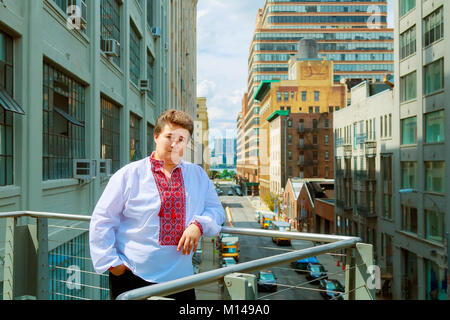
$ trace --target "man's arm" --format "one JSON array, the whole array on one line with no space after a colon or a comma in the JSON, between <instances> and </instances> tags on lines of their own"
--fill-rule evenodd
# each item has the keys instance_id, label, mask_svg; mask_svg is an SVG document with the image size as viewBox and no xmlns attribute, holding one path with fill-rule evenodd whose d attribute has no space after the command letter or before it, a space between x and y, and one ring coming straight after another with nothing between
<instances>
[{"instance_id":1,"label":"man's arm","mask_svg":"<svg viewBox=\"0 0 450 320\"><path fill-rule=\"evenodd\" d=\"M94 268L97 273L102 273L111 268L119 266L123 264L117 253L115 246L116 238L115 230L117 229L120 222L120 217L125 205L126 193L123 171L119 170L110 179L92 214L89 231L90 252Z\"/></svg>"}]
</instances>

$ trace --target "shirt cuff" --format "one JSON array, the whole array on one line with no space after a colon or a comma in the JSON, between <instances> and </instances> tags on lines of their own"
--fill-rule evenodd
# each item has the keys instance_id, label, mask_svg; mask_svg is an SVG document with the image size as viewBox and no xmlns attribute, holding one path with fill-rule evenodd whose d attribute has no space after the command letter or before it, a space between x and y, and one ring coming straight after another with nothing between
<instances>
[{"instance_id":1,"label":"shirt cuff","mask_svg":"<svg viewBox=\"0 0 450 320\"><path fill-rule=\"evenodd\" d=\"M200 230L202 236L203 234L203 228L200 223L196 220L193 220L189 225L193 224L196 225Z\"/></svg>"}]
</instances>

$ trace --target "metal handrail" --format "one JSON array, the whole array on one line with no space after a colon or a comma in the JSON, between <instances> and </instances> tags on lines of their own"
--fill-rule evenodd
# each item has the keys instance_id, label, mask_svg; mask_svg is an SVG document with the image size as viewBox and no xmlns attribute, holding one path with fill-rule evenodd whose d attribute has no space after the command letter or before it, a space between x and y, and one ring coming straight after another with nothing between
<instances>
[{"instance_id":1,"label":"metal handrail","mask_svg":"<svg viewBox=\"0 0 450 320\"><path fill-rule=\"evenodd\" d=\"M162 283L131 290L118 295L117 300L142 300L147 299L152 296L164 296L194 288L198 286L217 281L229 274L238 272L242 273L255 271L274 266L284 263L330 252L351 247L362 240L358 237L354 237L349 239L335 242L282 254L255 260L201 273ZM231 233L228 227L226 233Z\"/></svg>"},{"instance_id":2,"label":"metal handrail","mask_svg":"<svg viewBox=\"0 0 450 320\"><path fill-rule=\"evenodd\" d=\"M83 215L67 214L57 213L43 212L25 211L17 211L13 212L0 212L0 219L2 218L15 217L23 217L44 218L57 219L68 220L85 221L89 221L91 220L91 216Z\"/></svg>"},{"instance_id":3,"label":"metal handrail","mask_svg":"<svg viewBox=\"0 0 450 320\"><path fill-rule=\"evenodd\" d=\"M119 300L141 300L146 299L152 296L163 296L172 294L213 282L221 279L228 274L239 272L250 272L297 260L352 247L362 240L358 237L353 237L336 235L316 234L296 232L287 232L246 228L237 228L224 226L220 231L225 233L255 236L278 237L319 242L327 242L326 244L272 256L201 273L186 277L162 283L136 289L125 292L121 294L116 298ZM68 214L27 211L18 211L14 212L4 212L0 213L0 218L16 217L25 217L57 219L84 221L91 221L91 216Z\"/></svg>"}]
</instances>

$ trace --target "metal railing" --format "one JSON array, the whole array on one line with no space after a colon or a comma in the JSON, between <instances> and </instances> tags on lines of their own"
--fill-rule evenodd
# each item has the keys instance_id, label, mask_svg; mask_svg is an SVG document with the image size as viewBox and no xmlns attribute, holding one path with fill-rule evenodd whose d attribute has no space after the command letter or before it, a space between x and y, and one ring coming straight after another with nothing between
<instances>
[{"instance_id":1,"label":"metal railing","mask_svg":"<svg viewBox=\"0 0 450 320\"><path fill-rule=\"evenodd\" d=\"M206 284L222 280L225 276L236 273L242 273L255 271L301 259L342 250L346 251L346 266L345 270L346 286L345 299L375 299L375 291L366 287L365 282L370 275L365 272L367 267L373 263L372 245L361 243L361 238L336 235L317 234L294 232L284 232L258 229L227 227L222 227L221 232L242 235L272 237L279 237L325 243L312 247L267 257L222 268L203 272L179 279L132 290L121 294L117 299L126 300L139 300L169 295ZM90 222L91 216L41 212L21 211L0 213L0 219L9 217L9 222L6 227L10 229L9 235L6 231L6 243L14 248L14 235L11 236L18 218L28 217L36 218L36 260L34 264L30 264L24 274L31 272L36 275L36 286L35 291L37 299L49 299L50 295L49 288L49 275L50 271L49 254L49 228L48 219L53 219ZM15 272L14 260L11 256L15 252L6 250L4 266L5 274L9 281L15 278L10 276ZM84 286L104 291L108 290L105 285L101 286L86 284ZM9 291L7 287L13 288L12 283L4 283L4 293ZM12 299L16 296L11 292L9 297L5 295L3 299ZM93 276L96 272L84 271ZM65 271L70 268L59 267ZM79 231L87 231L85 227ZM62 253L63 257L68 254ZM8 277L7 272L11 272Z\"/></svg>"}]
</instances>

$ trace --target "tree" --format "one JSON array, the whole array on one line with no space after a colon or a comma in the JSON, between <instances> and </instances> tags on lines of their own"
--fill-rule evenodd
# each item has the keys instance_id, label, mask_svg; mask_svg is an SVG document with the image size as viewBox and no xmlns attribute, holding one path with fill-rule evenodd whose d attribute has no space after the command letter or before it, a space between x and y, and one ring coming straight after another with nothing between
<instances>
[{"instance_id":1,"label":"tree","mask_svg":"<svg viewBox=\"0 0 450 320\"><path fill-rule=\"evenodd\" d=\"M212 179L216 179L219 174L219 172L215 170L210 170L210 178Z\"/></svg>"}]
</instances>

